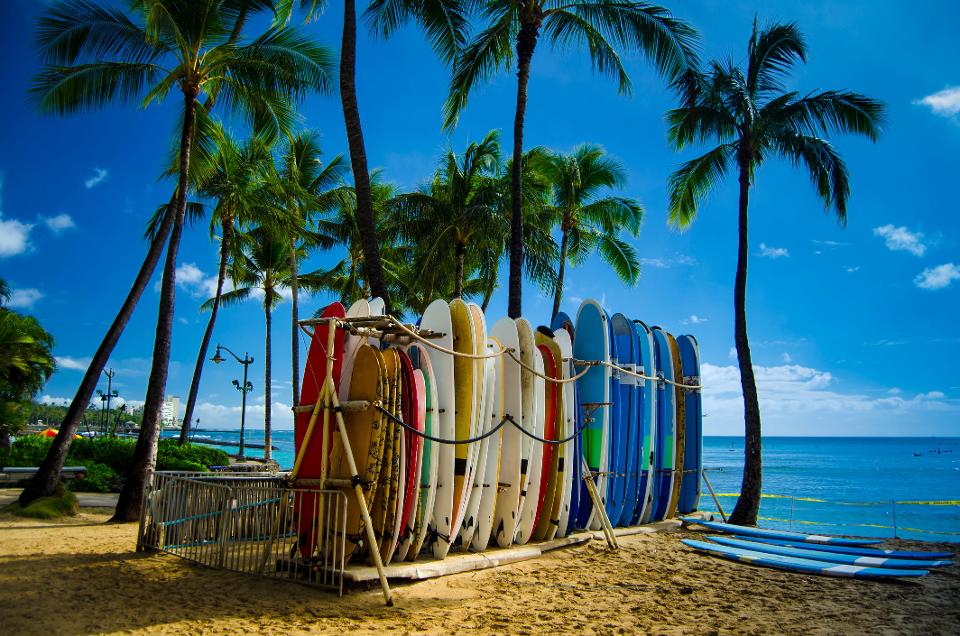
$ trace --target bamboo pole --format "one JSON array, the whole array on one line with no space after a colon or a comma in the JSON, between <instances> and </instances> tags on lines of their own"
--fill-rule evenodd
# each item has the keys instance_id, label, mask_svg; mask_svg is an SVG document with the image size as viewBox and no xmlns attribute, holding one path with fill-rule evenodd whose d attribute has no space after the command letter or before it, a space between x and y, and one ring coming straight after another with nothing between
<instances>
[{"instance_id":1,"label":"bamboo pole","mask_svg":"<svg viewBox=\"0 0 960 636\"><path fill-rule=\"evenodd\" d=\"M583 480L585 481L588 493L593 503L594 508L600 521L601 527L609 547L613 550L617 550L619 546L609 518L607 514L593 478L591 471L584 458L581 455L581 467Z\"/></svg>"},{"instance_id":2,"label":"bamboo pole","mask_svg":"<svg viewBox=\"0 0 960 636\"><path fill-rule=\"evenodd\" d=\"M701 471L703 480L707 486L713 500L719 512L724 523L727 523L727 518L718 499L712 486L708 478L707 479L706 471Z\"/></svg>"}]
</instances>

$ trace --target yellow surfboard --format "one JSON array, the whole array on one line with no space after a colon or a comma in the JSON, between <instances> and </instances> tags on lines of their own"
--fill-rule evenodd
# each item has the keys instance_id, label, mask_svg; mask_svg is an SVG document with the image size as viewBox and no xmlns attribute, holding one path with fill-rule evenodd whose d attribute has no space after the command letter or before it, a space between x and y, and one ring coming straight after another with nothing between
<instances>
[{"instance_id":1,"label":"yellow surfboard","mask_svg":"<svg viewBox=\"0 0 960 636\"><path fill-rule=\"evenodd\" d=\"M401 427L384 416L385 444L382 466L378 479L377 493L371 513L376 536L380 546L381 556L384 562L388 562L385 555L390 550L397 511L397 501L400 484L400 464L401 452L399 439L402 435ZM384 408L392 414L398 417L399 391L399 359L395 351L388 349L382 353L384 364L386 389L384 393Z\"/></svg>"},{"instance_id":2,"label":"yellow surfboard","mask_svg":"<svg viewBox=\"0 0 960 636\"><path fill-rule=\"evenodd\" d=\"M469 439L472 435L476 418L475 414L476 396L475 376L476 366L475 360L458 356L454 358L455 414L455 436L457 440ZM472 471L470 465L472 445L458 444L456 450L454 471L453 508L454 512L450 534L451 540L459 534L472 484ZM462 300L456 299L450 302L451 319L453 328L453 347L456 352L473 355L475 351L473 321L468 307Z\"/></svg>"}]
</instances>

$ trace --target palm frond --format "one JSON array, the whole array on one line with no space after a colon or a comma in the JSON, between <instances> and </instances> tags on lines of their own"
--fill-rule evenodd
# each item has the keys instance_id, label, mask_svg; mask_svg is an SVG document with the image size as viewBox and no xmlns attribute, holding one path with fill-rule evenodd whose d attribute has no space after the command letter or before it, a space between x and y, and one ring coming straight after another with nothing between
<instances>
[{"instance_id":1,"label":"palm frond","mask_svg":"<svg viewBox=\"0 0 960 636\"><path fill-rule=\"evenodd\" d=\"M718 146L700 157L683 163L669 178L669 202L668 222L675 227L685 229L691 225L696 216L700 202L705 196L725 175L730 160L735 151L735 144L730 143Z\"/></svg>"},{"instance_id":2,"label":"palm frond","mask_svg":"<svg viewBox=\"0 0 960 636\"><path fill-rule=\"evenodd\" d=\"M597 239L597 251L600 256L613 270L624 283L633 286L640 277L640 261L633 247L618 237L606 234L598 234Z\"/></svg>"},{"instance_id":3,"label":"palm frond","mask_svg":"<svg viewBox=\"0 0 960 636\"><path fill-rule=\"evenodd\" d=\"M751 95L755 97L771 92L783 90L783 79L797 62L806 62L806 46L804 37L795 23L773 24L758 33L756 22L748 47L747 87Z\"/></svg>"},{"instance_id":4,"label":"palm frond","mask_svg":"<svg viewBox=\"0 0 960 636\"><path fill-rule=\"evenodd\" d=\"M829 142L821 138L785 131L776 137L776 148L780 154L799 167L805 167L814 188L828 210L832 208L835 212L838 224L842 226L846 224L846 203L850 194L849 173L845 163L836 150Z\"/></svg>"}]
</instances>

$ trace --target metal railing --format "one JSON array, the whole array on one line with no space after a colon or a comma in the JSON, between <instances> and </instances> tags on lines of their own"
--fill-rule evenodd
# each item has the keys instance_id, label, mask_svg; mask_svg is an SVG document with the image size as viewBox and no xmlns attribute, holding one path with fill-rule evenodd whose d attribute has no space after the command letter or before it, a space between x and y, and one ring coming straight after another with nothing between
<instances>
[{"instance_id":1,"label":"metal railing","mask_svg":"<svg viewBox=\"0 0 960 636\"><path fill-rule=\"evenodd\" d=\"M137 544L138 550L155 549L207 566L260 576L294 581L332 590L342 595L345 558L346 494L341 491L289 487L283 476L218 473L159 473L154 473L150 486L145 493Z\"/></svg>"}]
</instances>

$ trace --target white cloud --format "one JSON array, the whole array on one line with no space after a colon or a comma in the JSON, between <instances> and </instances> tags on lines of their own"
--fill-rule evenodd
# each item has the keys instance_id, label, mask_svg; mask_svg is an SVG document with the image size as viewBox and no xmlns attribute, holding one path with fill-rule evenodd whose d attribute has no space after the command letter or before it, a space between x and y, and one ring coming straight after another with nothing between
<instances>
[{"instance_id":1,"label":"white cloud","mask_svg":"<svg viewBox=\"0 0 960 636\"><path fill-rule=\"evenodd\" d=\"M709 321L709 319L705 317L701 317L697 315L693 314L686 319L681 322L684 324L691 324L696 325L705 323Z\"/></svg>"},{"instance_id":2,"label":"white cloud","mask_svg":"<svg viewBox=\"0 0 960 636\"><path fill-rule=\"evenodd\" d=\"M786 352L785 351L782 355L782 359L784 363L789 364L793 362L793 360L790 354Z\"/></svg>"},{"instance_id":3,"label":"white cloud","mask_svg":"<svg viewBox=\"0 0 960 636\"><path fill-rule=\"evenodd\" d=\"M923 234L919 232L911 232L904 226L896 227L891 224L873 228L874 235L884 238L887 248L893 251L906 251L916 256L923 256L926 251L927 247L923 242Z\"/></svg>"},{"instance_id":4,"label":"white cloud","mask_svg":"<svg viewBox=\"0 0 960 636\"><path fill-rule=\"evenodd\" d=\"M696 264L696 259L690 256L680 253L675 253L672 257L662 258L640 258L641 266L653 267L662 269L674 266L690 266Z\"/></svg>"},{"instance_id":5,"label":"white cloud","mask_svg":"<svg viewBox=\"0 0 960 636\"><path fill-rule=\"evenodd\" d=\"M106 169L98 168L94 168L94 176L84 181L84 185L88 190L96 186L108 178L110 172Z\"/></svg>"},{"instance_id":6,"label":"white cloud","mask_svg":"<svg viewBox=\"0 0 960 636\"><path fill-rule=\"evenodd\" d=\"M737 352L735 348L731 347L728 352L728 357L732 360L736 360L737 358Z\"/></svg>"},{"instance_id":7,"label":"white cloud","mask_svg":"<svg viewBox=\"0 0 960 636\"><path fill-rule=\"evenodd\" d=\"M29 238L33 225L20 222L16 220L4 220L0 217L0 258L17 255L27 251L30 247Z\"/></svg>"},{"instance_id":8,"label":"white cloud","mask_svg":"<svg viewBox=\"0 0 960 636\"><path fill-rule=\"evenodd\" d=\"M195 408L195 417L199 417L201 429L206 428L239 428L241 415L241 404L228 406L204 401L197 404ZM293 415L289 404L278 401L274 401L271 406L272 428L293 428ZM249 400L246 407L246 429L262 429L265 412L263 402L250 404Z\"/></svg>"},{"instance_id":9,"label":"white cloud","mask_svg":"<svg viewBox=\"0 0 960 636\"><path fill-rule=\"evenodd\" d=\"M48 395L44 395L37 400L42 404L50 405L63 406L69 406L73 399L62 397L57 397Z\"/></svg>"},{"instance_id":10,"label":"white cloud","mask_svg":"<svg viewBox=\"0 0 960 636\"><path fill-rule=\"evenodd\" d=\"M789 257L789 252L787 248L770 247L764 243L760 243L758 256L775 259L785 257Z\"/></svg>"},{"instance_id":11,"label":"white cloud","mask_svg":"<svg viewBox=\"0 0 960 636\"><path fill-rule=\"evenodd\" d=\"M831 240L822 240L812 239L811 242L818 245L826 246L831 248L848 246L851 245L847 242L843 242Z\"/></svg>"},{"instance_id":12,"label":"white cloud","mask_svg":"<svg viewBox=\"0 0 960 636\"><path fill-rule=\"evenodd\" d=\"M90 364L91 360L90 358L75 358L68 356L55 356L55 359L58 369L67 370L86 371Z\"/></svg>"},{"instance_id":13,"label":"white cloud","mask_svg":"<svg viewBox=\"0 0 960 636\"><path fill-rule=\"evenodd\" d=\"M939 390L921 393L909 399L892 392L879 397L857 392L845 392L836 386L839 382L830 372L791 364L771 367L754 366L765 433L772 435L901 434L922 432L913 428L915 422L928 421L956 422L960 412L960 400L949 398ZM703 406L708 434L743 434L743 407L739 371L735 365L719 366L704 362L702 366ZM946 417L931 418L930 413L950 414ZM843 427L837 426L842 419Z\"/></svg>"},{"instance_id":14,"label":"white cloud","mask_svg":"<svg viewBox=\"0 0 960 636\"><path fill-rule=\"evenodd\" d=\"M854 273L859 271L860 270L860 266L847 266L844 270L848 273Z\"/></svg>"},{"instance_id":15,"label":"white cloud","mask_svg":"<svg viewBox=\"0 0 960 636\"><path fill-rule=\"evenodd\" d=\"M948 117L956 115L960 112L960 86L948 87L942 90L917 100L912 103L929 107L933 113L941 116Z\"/></svg>"},{"instance_id":16,"label":"white cloud","mask_svg":"<svg viewBox=\"0 0 960 636\"><path fill-rule=\"evenodd\" d=\"M206 300L215 296L216 292L217 279L216 276L209 276L193 263L185 263L177 267L175 274L177 285L186 290L195 298ZM231 290L232 286L230 279L225 279L224 292Z\"/></svg>"},{"instance_id":17,"label":"white cloud","mask_svg":"<svg viewBox=\"0 0 960 636\"><path fill-rule=\"evenodd\" d=\"M7 303L7 307L14 308L28 309L33 306L35 302L44 297L44 294L35 288L25 288L23 289L12 289Z\"/></svg>"},{"instance_id":18,"label":"white cloud","mask_svg":"<svg viewBox=\"0 0 960 636\"><path fill-rule=\"evenodd\" d=\"M903 392L900 388L894 387L888 390L888 394L893 395L899 395L903 393Z\"/></svg>"},{"instance_id":19,"label":"white cloud","mask_svg":"<svg viewBox=\"0 0 960 636\"><path fill-rule=\"evenodd\" d=\"M937 290L942 289L948 286L955 280L960 279L960 267L951 262L931 268L926 268L914 278L914 284L921 289L932 290Z\"/></svg>"},{"instance_id":20,"label":"white cloud","mask_svg":"<svg viewBox=\"0 0 960 636\"><path fill-rule=\"evenodd\" d=\"M64 213L53 217L45 217L41 216L40 220L46 225L48 229L55 233L59 233L68 229L76 228L75 222L69 214Z\"/></svg>"}]
</instances>

